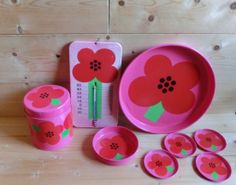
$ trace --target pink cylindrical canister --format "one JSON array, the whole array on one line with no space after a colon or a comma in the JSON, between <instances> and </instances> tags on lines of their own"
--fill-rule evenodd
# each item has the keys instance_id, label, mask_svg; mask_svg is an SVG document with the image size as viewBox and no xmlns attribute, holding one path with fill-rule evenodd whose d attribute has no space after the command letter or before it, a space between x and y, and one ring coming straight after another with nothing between
<instances>
[{"instance_id":1,"label":"pink cylindrical canister","mask_svg":"<svg viewBox=\"0 0 236 185\"><path fill-rule=\"evenodd\" d=\"M24 100L24 106L27 116L31 133L32 139L33 144L38 148L44 150L54 150L59 149L63 147L69 143L72 138L73 132L72 120L71 113L71 108L70 95L68 91L64 88L60 86L56 85L42 85L31 90L25 95Z\"/></svg>"}]
</instances>

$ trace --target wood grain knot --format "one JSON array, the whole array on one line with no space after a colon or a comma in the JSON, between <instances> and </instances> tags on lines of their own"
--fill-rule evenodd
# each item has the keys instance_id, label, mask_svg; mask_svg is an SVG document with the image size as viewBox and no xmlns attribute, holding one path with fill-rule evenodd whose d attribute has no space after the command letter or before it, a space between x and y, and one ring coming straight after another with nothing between
<instances>
[{"instance_id":1,"label":"wood grain knot","mask_svg":"<svg viewBox=\"0 0 236 185\"><path fill-rule=\"evenodd\" d=\"M151 15L148 17L148 21L152 22L153 20L154 22L154 17L155 16Z\"/></svg>"},{"instance_id":2,"label":"wood grain knot","mask_svg":"<svg viewBox=\"0 0 236 185\"><path fill-rule=\"evenodd\" d=\"M220 45L216 45L212 48L216 51L217 51L221 49Z\"/></svg>"},{"instance_id":3,"label":"wood grain knot","mask_svg":"<svg viewBox=\"0 0 236 185\"><path fill-rule=\"evenodd\" d=\"M234 3L231 3L230 7L233 11L234 10L236 9L236 2L232 2Z\"/></svg>"},{"instance_id":4,"label":"wood grain knot","mask_svg":"<svg viewBox=\"0 0 236 185\"><path fill-rule=\"evenodd\" d=\"M18 2L18 0L11 0L12 4L17 4Z\"/></svg>"},{"instance_id":5,"label":"wood grain knot","mask_svg":"<svg viewBox=\"0 0 236 185\"><path fill-rule=\"evenodd\" d=\"M117 3L121 6L124 6L125 5L125 1L121 0Z\"/></svg>"},{"instance_id":6,"label":"wood grain knot","mask_svg":"<svg viewBox=\"0 0 236 185\"><path fill-rule=\"evenodd\" d=\"M94 43L96 46L100 40L100 38L97 38Z\"/></svg>"},{"instance_id":7,"label":"wood grain knot","mask_svg":"<svg viewBox=\"0 0 236 185\"><path fill-rule=\"evenodd\" d=\"M19 34L23 34L23 27L22 29L21 25L17 25L17 33Z\"/></svg>"},{"instance_id":8,"label":"wood grain knot","mask_svg":"<svg viewBox=\"0 0 236 185\"><path fill-rule=\"evenodd\" d=\"M17 56L17 53L15 52L12 53L13 56Z\"/></svg>"},{"instance_id":9,"label":"wood grain knot","mask_svg":"<svg viewBox=\"0 0 236 185\"><path fill-rule=\"evenodd\" d=\"M110 40L110 36L108 34L106 37L106 40Z\"/></svg>"},{"instance_id":10,"label":"wood grain knot","mask_svg":"<svg viewBox=\"0 0 236 185\"><path fill-rule=\"evenodd\" d=\"M62 56L60 54L56 54L56 57L59 58Z\"/></svg>"}]
</instances>

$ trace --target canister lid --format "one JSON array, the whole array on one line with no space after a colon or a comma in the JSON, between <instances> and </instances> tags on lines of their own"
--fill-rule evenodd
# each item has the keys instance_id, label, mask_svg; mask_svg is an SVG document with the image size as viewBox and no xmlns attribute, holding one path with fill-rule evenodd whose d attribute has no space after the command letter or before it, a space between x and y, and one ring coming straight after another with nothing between
<instances>
[{"instance_id":1,"label":"canister lid","mask_svg":"<svg viewBox=\"0 0 236 185\"><path fill-rule=\"evenodd\" d=\"M48 85L42 85L34 88L25 94L23 102L26 113L30 116L35 117L48 117L55 116L66 111L71 106L70 101L70 95L68 91L68 90L63 87L56 85L52 85L46 84Z\"/></svg>"}]
</instances>

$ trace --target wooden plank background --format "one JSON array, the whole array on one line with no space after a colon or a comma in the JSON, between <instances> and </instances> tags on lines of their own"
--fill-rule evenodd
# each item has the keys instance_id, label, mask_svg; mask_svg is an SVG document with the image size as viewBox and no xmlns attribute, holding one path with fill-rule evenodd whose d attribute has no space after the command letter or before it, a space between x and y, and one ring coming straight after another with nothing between
<instances>
[{"instance_id":1,"label":"wooden plank background","mask_svg":"<svg viewBox=\"0 0 236 185\"><path fill-rule=\"evenodd\" d=\"M216 75L216 85L217 85L215 97L213 103L210 108L209 113L234 113L236 109L236 86L234 82L236 71L236 55L234 54L236 50L236 35L228 34L144 34L75 34L71 35L62 35L12 36L0 36L0 98L1 102L0 107L0 116L23 116L22 99L25 91L37 85L45 83L68 84L69 79L68 70L68 43L76 39L83 40L97 40L95 39L106 40L108 35L111 41L118 41L123 45L124 51L124 68L139 53L148 47L163 43L177 43L186 44L196 48L204 54L210 61Z\"/></svg>"},{"instance_id":2,"label":"wooden plank background","mask_svg":"<svg viewBox=\"0 0 236 185\"><path fill-rule=\"evenodd\" d=\"M0 0L0 34L44 34L67 33L106 33L107 29L108 1L106 0L39 0Z\"/></svg>"},{"instance_id":3,"label":"wooden plank background","mask_svg":"<svg viewBox=\"0 0 236 185\"><path fill-rule=\"evenodd\" d=\"M234 1L230 0L157 0L135 0L119 1L111 0L111 32L116 33L191 33L236 33L236 26L235 22L236 20L235 11L236 5Z\"/></svg>"},{"instance_id":4,"label":"wooden plank background","mask_svg":"<svg viewBox=\"0 0 236 185\"><path fill-rule=\"evenodd\" d=\"M235 122L236 96L236 1L232 0L65 0L0 0L0 182L4 184L25 184L30 180L30 184L78 184L94 184L98 182L102 184L119 184L123 182L141 184L157 184L156 180L151 178L145 174L140 163L142 156L146 151L158 147L157 143L161 141L162 135L151 135L137 132L142 147L139 152L137 159L130 165L116 169L97 162L93 157L90 145L82 143L92 138L96 130L76 130L75 139L70 147L62 151L45 153L34 149L30 144L26 121L22 107L22 100L26 91L35 86L46 83L54 83L68 86L69 79L68 70L68 44L74 40L109 41L116 41L121 43L124 49L123 62L123 69L141 52L150 47L163 43L176 43L189 45L199 50L209 59L216 76L216 92L213 102L208 112L195 124L183 131L190 134L196 129L207 127L223 132L229 143L227 149L221 153L232 163L233 175L229 180L220 184L229 185L235 185L236 177L235 173L236 161L236 126ZM180 160L182 169L177 176L170 180L158 182L158 184L209 184L209 182L198 177L191 168L191 157L186 160ZM121 113L120 122L128 123Z\"/></svg>"}]
</instances>

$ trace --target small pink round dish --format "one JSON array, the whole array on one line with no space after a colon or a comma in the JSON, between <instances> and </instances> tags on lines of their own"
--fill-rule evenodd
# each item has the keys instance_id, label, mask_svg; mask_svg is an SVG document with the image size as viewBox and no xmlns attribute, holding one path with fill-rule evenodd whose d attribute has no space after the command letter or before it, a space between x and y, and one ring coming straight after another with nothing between
<instances>
[{"instance_id":1,"label":"small pink round dish","mask_svg":"<svg viewBox=\"0 0 236 185\"><path fill-rule=\"evenodd\" d=\"M193 155L196 150L196 145L193 139L187 135L186 134L178 133L170 133L172 134L168 134L164 139L164 143L163 143L166 150L170 152L170 153L176 157L180 158L184 158Z\"/></svg>"},{"instance_id":2,"label":"small pink round dish","mask_svg":"<svg viewBox=\"0 0 236 185\"><path fill-rule=\"evenodd\" d=\"M208 108L212 100L215 89L215 79L213 71L205 57L193 48L180 45L168 44L170 45L162 45L146 50L134 59L127 68L124 73L121 80L119 92L119 99L122 110L131 123L140 129L147 132L154 133L170 133L178 131L191 125L203 115Z\"/></svg>"},{"instance_id":3,"label":"small pink round dish","mask_svg":"<svg viewBox=\"0 0 236 185\"><path fill-rule=\"evenodd\" d=\"M152 150L145 154L144 161L144 166L148 173L157 178L162 179L166 179L172 177L178 170L178 163L175 157L167 151L163 150Z\"/></svg>"},{"instance_id":4,"label":"small pink round dish","mask_svg":"<svg viewBox=\"0 0 236 185\"><path fill-rule=\"evenodd\" d=\"M197 130L194 134L194 139L198 146L202 149L206 151L213 152L218 152L223 150L226 146L226 141L224 137L219 133L213 130L209 129L199 129L201 130Z\"/></svg>"},{"instance_id":5,"label":"small pink round dish","mask_svg":"<svg viewBox=\"0 0 236 185\"><path fill-rule=\"evenodd\" d=\"M219 182L223 181L227 179L231 176L231 167L227 161L227 160L222 157L221 156L211 152L206 152L201 154L200 154L196 157L195 162L195 164L196 168L200 174L201 175L205 178L211 181L215 182Z\"/></svg>"},{"instance_id":6,"label":"small pink round dish","mask_svg":"<svg viewBox=\"0 0 236 185\"><path fill-rule=\"evenodd\" d=\"M93 139L92 145L98 159L107 164L112 165L120 165L125 164L134 159L136 153L138 148L138 140L135 134L127 128L119 126L117 127L106 127L98 131L95 135Z\"/></svg>"}]
</instances>

